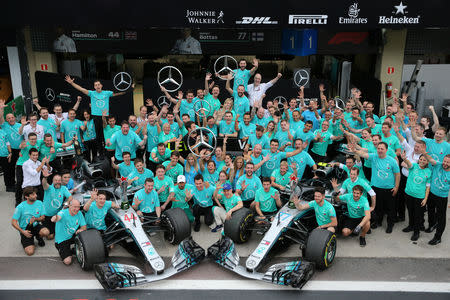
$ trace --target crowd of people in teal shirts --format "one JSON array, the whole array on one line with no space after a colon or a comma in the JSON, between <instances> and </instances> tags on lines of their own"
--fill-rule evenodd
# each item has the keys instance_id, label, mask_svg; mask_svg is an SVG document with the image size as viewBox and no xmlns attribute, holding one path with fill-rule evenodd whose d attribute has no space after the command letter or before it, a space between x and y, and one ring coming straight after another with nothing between
<instances>
[{"instance_id":1,"label":"crowd of people in teal shirts","mask_svg":"<svg viewBox=\"0 0 450 300\"><path fill-rule=\"evenodd\" d=\"M339 107L334 99L327 96L323 85L319 85L320 99L306 101L302 86L297 96L283 103L265 98L265 92L282 77L280 73L270 81L263 83L261 74L257 73L258 61L249 71L246 60L240 60L238 69L224 78L230 98L219 100L220 88L212 82L213 74L206 74L204 87L171 95L161 86L172 107L158 107L148 98L137 115L132 115L126 120L118 120L109 113L109 100L120 93L102 90L101 81L95 81L93 91L80 86L68 75L65 81L90 99L90 110L78 111L79 99L74 107L64 112L59 104L54 105L52 114L36 100L34 104L40 112L17 121L12 114L3 115L4 101L0 101L0 160L7 192L16 192L16 208L12 218L12 226L19 231L24 250L29 256L35 252L35 238L40 246L45 246L44 238L53 240L65 265L72 262L71 245L77 232L92 228L105 231L105 215L114 205L103 191L92 190L90 199L83 206L71 196L77 191L69 171L63 169L56 153L69 147L76 142L82 147L86 161L95 161L98 157L111 160L111 175L139 189L135 194L132 205L139 215L159 217L164 210L177 207L183 209L197 232L201 230L201 217L212 232L221 232L225 221L233 218L233 213L243 207L252 209L258 222L269 221L282 205L280 194L285 192L291 181L313 177L319 163L329 163L347 174L345 181L331 180L336 202L346 202L347 210L339 225L334 207L325 197L326 190L316 187L313 200L305 204L301 199L293 199L298 210L314 209L318 227L334 232L339 228L343 236L357 235L361 246L366 246L366 235L380 227L388 234L392 233L395 224L407 220L407 225L401 231L411 233L411 240L418 241L421 231L436 232L429 245L440 244L445 227L450 181L450 145L446 140L447 130L440 126L433 107L429 107L432 118L420 118L405 94L399 98L395 90L393 104L388 105L383 116L377 116L374 103L365 99L355 87L344 107ZM331 161L338 147L344 147L349 154L343 162ZM242 151L231 153L226 147L233 138L243 145ZM198 144L201 135L210 145L217 138L217 148ZM199 127L208 129L203 135ZM247 83L254 74L254 83ZM425 210L428 216L425 228Z\"/></svg>"}]
</instances>

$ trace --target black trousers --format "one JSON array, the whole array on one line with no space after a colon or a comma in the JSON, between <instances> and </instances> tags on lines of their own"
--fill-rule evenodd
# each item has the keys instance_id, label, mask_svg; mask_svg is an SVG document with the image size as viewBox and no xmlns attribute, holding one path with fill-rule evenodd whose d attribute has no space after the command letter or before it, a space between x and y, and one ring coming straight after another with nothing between
<instances>
[{"instance_id":1,"label":"black trousers","mask_svg":"<svg viewBox=\"0 0 450 300\"><path fill-rule=\"evenodd\" d=\"M22 165L18 165L15 167L16 179L16 189L15 194L16 206L20 204L22 201L22 194L23 174ZM39 199L37 200L42 200L40 199Z\"/></svg>"},{"instance_id":2,"label":"black trousers","mask_svg":"<svg viewBox=\"0 0 450 300\"><path fill-rule=\"evenodd\" d=\"M311 151L311 156L316 163L321 162L326 162L327 158L326 156L322 156Z\"/></svg>"},{"instance_id":3,"label":"black trousers","mask_svg":"<svg viewBox=\"0 0 450 300\"><path fill-rule=\"evenodd\" d=\"M99 154L101 154L101 155L105 153L105 141L103 131L103 121L101 116L93 116L93 119L95 128L96 136L96 141L98 146Z\"/></svg>"},{"instance_id":4,"label":"black trousers","mask_svg":"<svg viewBox=\"0 0 450 300\"><path fill-rule=\"evenodd\" d=\"M448 201L448 197L441 197L437 196L430 192L428 200L428 221L430 226L437 224L436 225L436 230L435 237L441 238L446 226L446 213Z\"/></svg>"},{"instance_id":5,"label":"black trousers","mask_svg":"<svg viewBox=\"0 0 450 300\"><path fill-rule=\"evenodd\" d=\"M49 178L48 183L51 184L52 182L52 180L51 180L55 174L60 174L63 168L63 164L61 160L62 159L58 157L49 163L53 170L52 169L52 174Z\"/></svg>"},{"instance_id":6,"label":"black trousers","mask_svg":"<svg viewBox=\"0 0 450 300\"><path fill-rule=\"evenodd\" d=\"M150 155L150 154L151 153L147 152L146 164L146 168L150 169L154 174L156 170L156 168L157 166L163 162L160 162L156 163L149 159Z\"/></svg>"},{"instance_id":7,"label":"black trousers","mask_svg":"<svg viewBox=\"0 0 450 300\"><path fill-rule=\"evenodd\" d=\"M394 199L392 195L391 189L385 189L374 187L372 187L376 194L376 208L375 206L376 220L380 226L383 220L384 214L387 214L387 221L388 225L392 225L393 227L395 216L395 206Z\"/></svg>"},{"instance_id":8,"label":"black trousers","mask_svg":"<svg viewBox=\"0 0 450 300\"><path fill-rule=\"evenodd\" d=\"M9 177L8 179L7 172L8 167L9 169L8 162L8 158L6 157L0 157L0 165L2 169L4 176L4 181L5 187L10 187L11 181Z\"/></svg>"},{"instance_id":9,"label":"black trousers","mask_svg":"<svg viewBox=\"0 0 450 300\"><path fill-rule=\"evenodd\" d=\"M10 149L12 150L12 154L11 161L7 163L7 168L3 169L5 181L5 185L10 187L14 187L16 184L16 177L15 172L16 168L16 164L19 157L20 149Z\"/></svg>"},{"instance_id":10,"label":"black trousers","mask_svg":"<svg viewBox=\"0 0 450 300\"><path fill-rule=\"evenodd\" d=\"M406 202L406 204L408 208L409 226L413 228L415 233L419 233L420 231L420 227L421 227L424 216L424 208L420 205L423 200L415 197L413 197L407 194L405 194Z\"/></svg>"},{"instance_id":11,"label":"black trousers","mask_svg":"<svg viewBox=\"0 0 450 300\"><path fill-rule=\"evenodd\" d=\"M136 151L136 158L144 159L145 149L138 148Z\"/></svg>"},{"instance_id":12,"label":"black trousers","mask_svg":"<svg viewBox=\"0 0 450 300\"><path fill-rule=\"evenodd\" d=\"M204 207L202 207L198 205L194 205L193 208L193 214L195 219L195 223L197 224L200 223L200 219L201 215L204 215L205 217L205 224L209 226L210 225L214 222L214 217L212 211L212 206Z\"/></svg>"},{"instance_id":13,"label":"black trousers","mask_svg":"<svg viewBox=\"0 0 450 300\"><path fill-rule=\"evenodd\" d=\"M85 146L86 150L84 153L85 158L90 164L97 155L97 145L98 141L95 139L90 139L92 140L84 141L83 144Z\"/></svg>"},{"instance_id":14,"label":"black trousers","mask_svg":"<svg viewBox=\"0 0 450 300\"><path fill-rule=\"evenodd\" d=\"M243 201L243 204L245 208L250 208L251 204L254 200L255 199L251 199Z\"/></svg>"},{"instance_id":15,"label":"black trousers","mask_svg":"<svg viewBox=\"0 0 450 300\"><path fill-rule=\"evenodd\" d=\"M363 166L363 171L365 176L369 183L371 182L372 169L367 167Z\"/></svg>"},{"instance_id":16,"label":"black trousers","mask_svg":"<svg viewBox=\"0 0 450 300\"><path fill-rule=\"evenodd\" d=\"M399 186L399 189L397 194L395 204L396 202L396 215L401 218L405 218L405 211L406 199L406 195L405 191L407 179L407 177L402 174L401 173L401 178Z\"/></svg>"}]
</instances>

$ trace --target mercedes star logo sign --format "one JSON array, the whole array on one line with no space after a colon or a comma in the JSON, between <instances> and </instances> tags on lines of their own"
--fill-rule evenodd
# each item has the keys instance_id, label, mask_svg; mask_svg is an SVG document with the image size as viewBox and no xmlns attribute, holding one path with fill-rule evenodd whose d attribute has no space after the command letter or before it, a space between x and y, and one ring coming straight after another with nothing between
<instances>
[{"instance_id":1,"label":"mercedes star logo sign","mask_svg":"<svg viewBox=\"0 0 450 300\"><path fill-rule=\"evenodd\" d=\"M166 105L166 106L170 107L171 103L166 97L167 96L161 96L157 99L157 103L159 107L160 108L161 108Z\"/></svg>"},{"instance_id":2,"label":"mercedes star logo sign","mask_svg":"<svg viewBox=\"0 0 450 300\"><path fill-rule=\"evenodd\" d=\"M309 72L304 69L299 69L294 75L294 80L295 84L299 87L305 86L308 84L310 75L309 76Z\"/></svg>"},{"instance_id":3,"label":"mercedes star logo sign","mask_svg":"<svg viewBox=\"0 0 450 300\"><path fill-rule=\"evenodd\" d=\"M119 91L126 91L132 84L132 79L130 74L126 72L119 72L114 76L113 81L114 87Z\"/></svg>"},{"instance_id":4,"label":"mercedes star logo sign","mask_svg":"<svg viewBox=\"0 0 450 300\"><path fill-rule=\"evenodd\" d=\"M227 74L232 73L234 79L235 73L232 71L238 68L238 64L237 61L231 56L225 55L218 58L217 58L214 64L214 70L215 74L217 74L219 78L223 80L227 80Z\"/></svg>"},{"instance_id":5,"label":"mercedes star logo sign","mask_svg":"<svg viewBox=\"0 0 450 300\"><path fill-rule=\"evenodd\" d=\"M47 100L52 101L54 101L56 97L54 90L50 88L47 88L45 91L45 95L47 99Z\"/></svg>"},{"instance_id":6,"label":"mercedes star logo sign","mask_svg":"<svg viewBox=\"0 0 450 300\"><path fill-rule=\"evenodd\" d=\"M285 97L281 96L278 96L273 99L274 102L277 101L277 105L279 109L280 109L284 108L284 104L287 103L287 99Z\"/></svg>"},{"instance_id":7,"label":"mercedes star logo sign","mask_svg":"<svg viewBox=\"0 0 450 300\"><path fill-rule=\"evenodd\" d=\"M204 112L205 117L207 115L211 112L211 105L205 100L198 99L193 105L193 108L197 116L202 117Z\"/></svg>"},{"instance_id":8,"label":"mercedes star logo sign","mask_svg":"<svg viewBox=\"0 0 450 300\"><path fill-rule=\"evenodd\" d=\"M341 110L344 111L345 109L346 104L345 101L340 98L336 97L335 99L336 107Z\"/></svg>"},{"instance_id":9,"label":"mercedes star logo sign","mask_svg":"<svg viewBox=\"0 0 450 300\"><path fill-rule=\"evenodd\" d=\"M195 152L195 149L199 148L200 146L204 146L210 150L211 151L208 155L213 155L217 146L217 138L215 134L208 128L204 127L199 127L190 132L187 140L188 142L188 147L191 153L198 157L200 157L200 155ZM194 145L193 146L191 141L192 139L196 139L196 141ZM213 140L209 140L208 136L211 136ZM206 130L206 133L202 132Z\"/></svg>"},{"instance_id":10,"label":"mercedes star logo sign","mask_svg":"<svg viewBox=\"0 0 450 300\"><path fill-rule=\"evenodd\" d=\"M159 85L162 86L169 83L169 87L165 87L168 92L173 92L179 89L181 86L183 82L183 76L180 70L173 66L166 66L159 70L159 71L157 75L157 80ZM162 77L166 74L167 72L167 77Z\"/></svg>"}]
</instances>

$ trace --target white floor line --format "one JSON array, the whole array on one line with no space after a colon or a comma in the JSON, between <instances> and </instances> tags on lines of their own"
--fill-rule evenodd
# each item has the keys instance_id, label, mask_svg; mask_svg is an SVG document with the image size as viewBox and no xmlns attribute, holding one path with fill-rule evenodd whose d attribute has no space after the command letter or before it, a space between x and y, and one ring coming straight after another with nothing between
<instances>
[{"instance_id":1,"label":"white floor line","mask_svg":"<svg viewBox=\"0 0 450 300\"><path fill-rule=\"evenodd\" d=\"M311 291L367 291L378 292L382 291L391 292L439 292L450 293L450 283L440 282L404 282L382 281L310 281L304 286L302 290ZM137 289L152 290L255 290L289 290L290 288L263 282L243 279L244 280L165 280L151 283L141 286L135 288ZM97 280L0 280L0 290L43 290L50 289L54 290L73 289L81 290L96 289L103 289Z\"/></svg>"}]
</instances>

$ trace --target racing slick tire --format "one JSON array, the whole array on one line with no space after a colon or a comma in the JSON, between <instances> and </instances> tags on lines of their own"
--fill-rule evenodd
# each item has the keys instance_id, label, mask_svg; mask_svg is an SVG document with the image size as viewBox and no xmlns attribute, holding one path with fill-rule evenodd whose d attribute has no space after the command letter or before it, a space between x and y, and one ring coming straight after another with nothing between
<instances>
[{"instance_id":1,"label":"racing slick tire","mask_svg":"<svg viewBox=\"0 0 450 300\"><path fill-rule=\"evenodd\" d=\"M105 262L106 256L106 251L104 243L101 235L99 231L95 229L90 229L78 233L75 237L75 249L76 257L80 265L83 270L88 270L92 269L94 265Z\"/></svg>"},{"instance_id":2,"label":"racing slick tire","mask_svg":"<svg viewBox=\"0 0 450 300\"><path fill-rule=\"evenodd\" d=\"M253 212L249 209L244 207L234 212L233 212L231 220L226 220L224 224L224 234L230 238L236 243L243 243L247 242L251 235L250 227L252 223L253 219Z\"/></svg>"},{"instance_id":3,"label":"racing slick tire","mask_svg":"<svg viewBox=\"0 0 450 300\"><path fill-rule=\"evenodd\" d=\"M317 269L324 270L329 267L332 263L335 257L336 253L336 249L337 243L335 234L327 230L316 228L309 235L305 252L305 256L304 258L308 261L314 262Z\"/></svg>"},{"instance_id":4,"label":"racing slick tire","mask_svg":"<svg viewBox=\"0 0 450 300\"><path fill-rule=\"evenodd\" d=\"M179 208L173 208L163 212L161 216L162 218L162 226L168 230L164 234L165 239L170 243L174 245L178 244L186 238L191 236L191 224L186 214L183 209Z\"/></svg>"}]
</instances>

